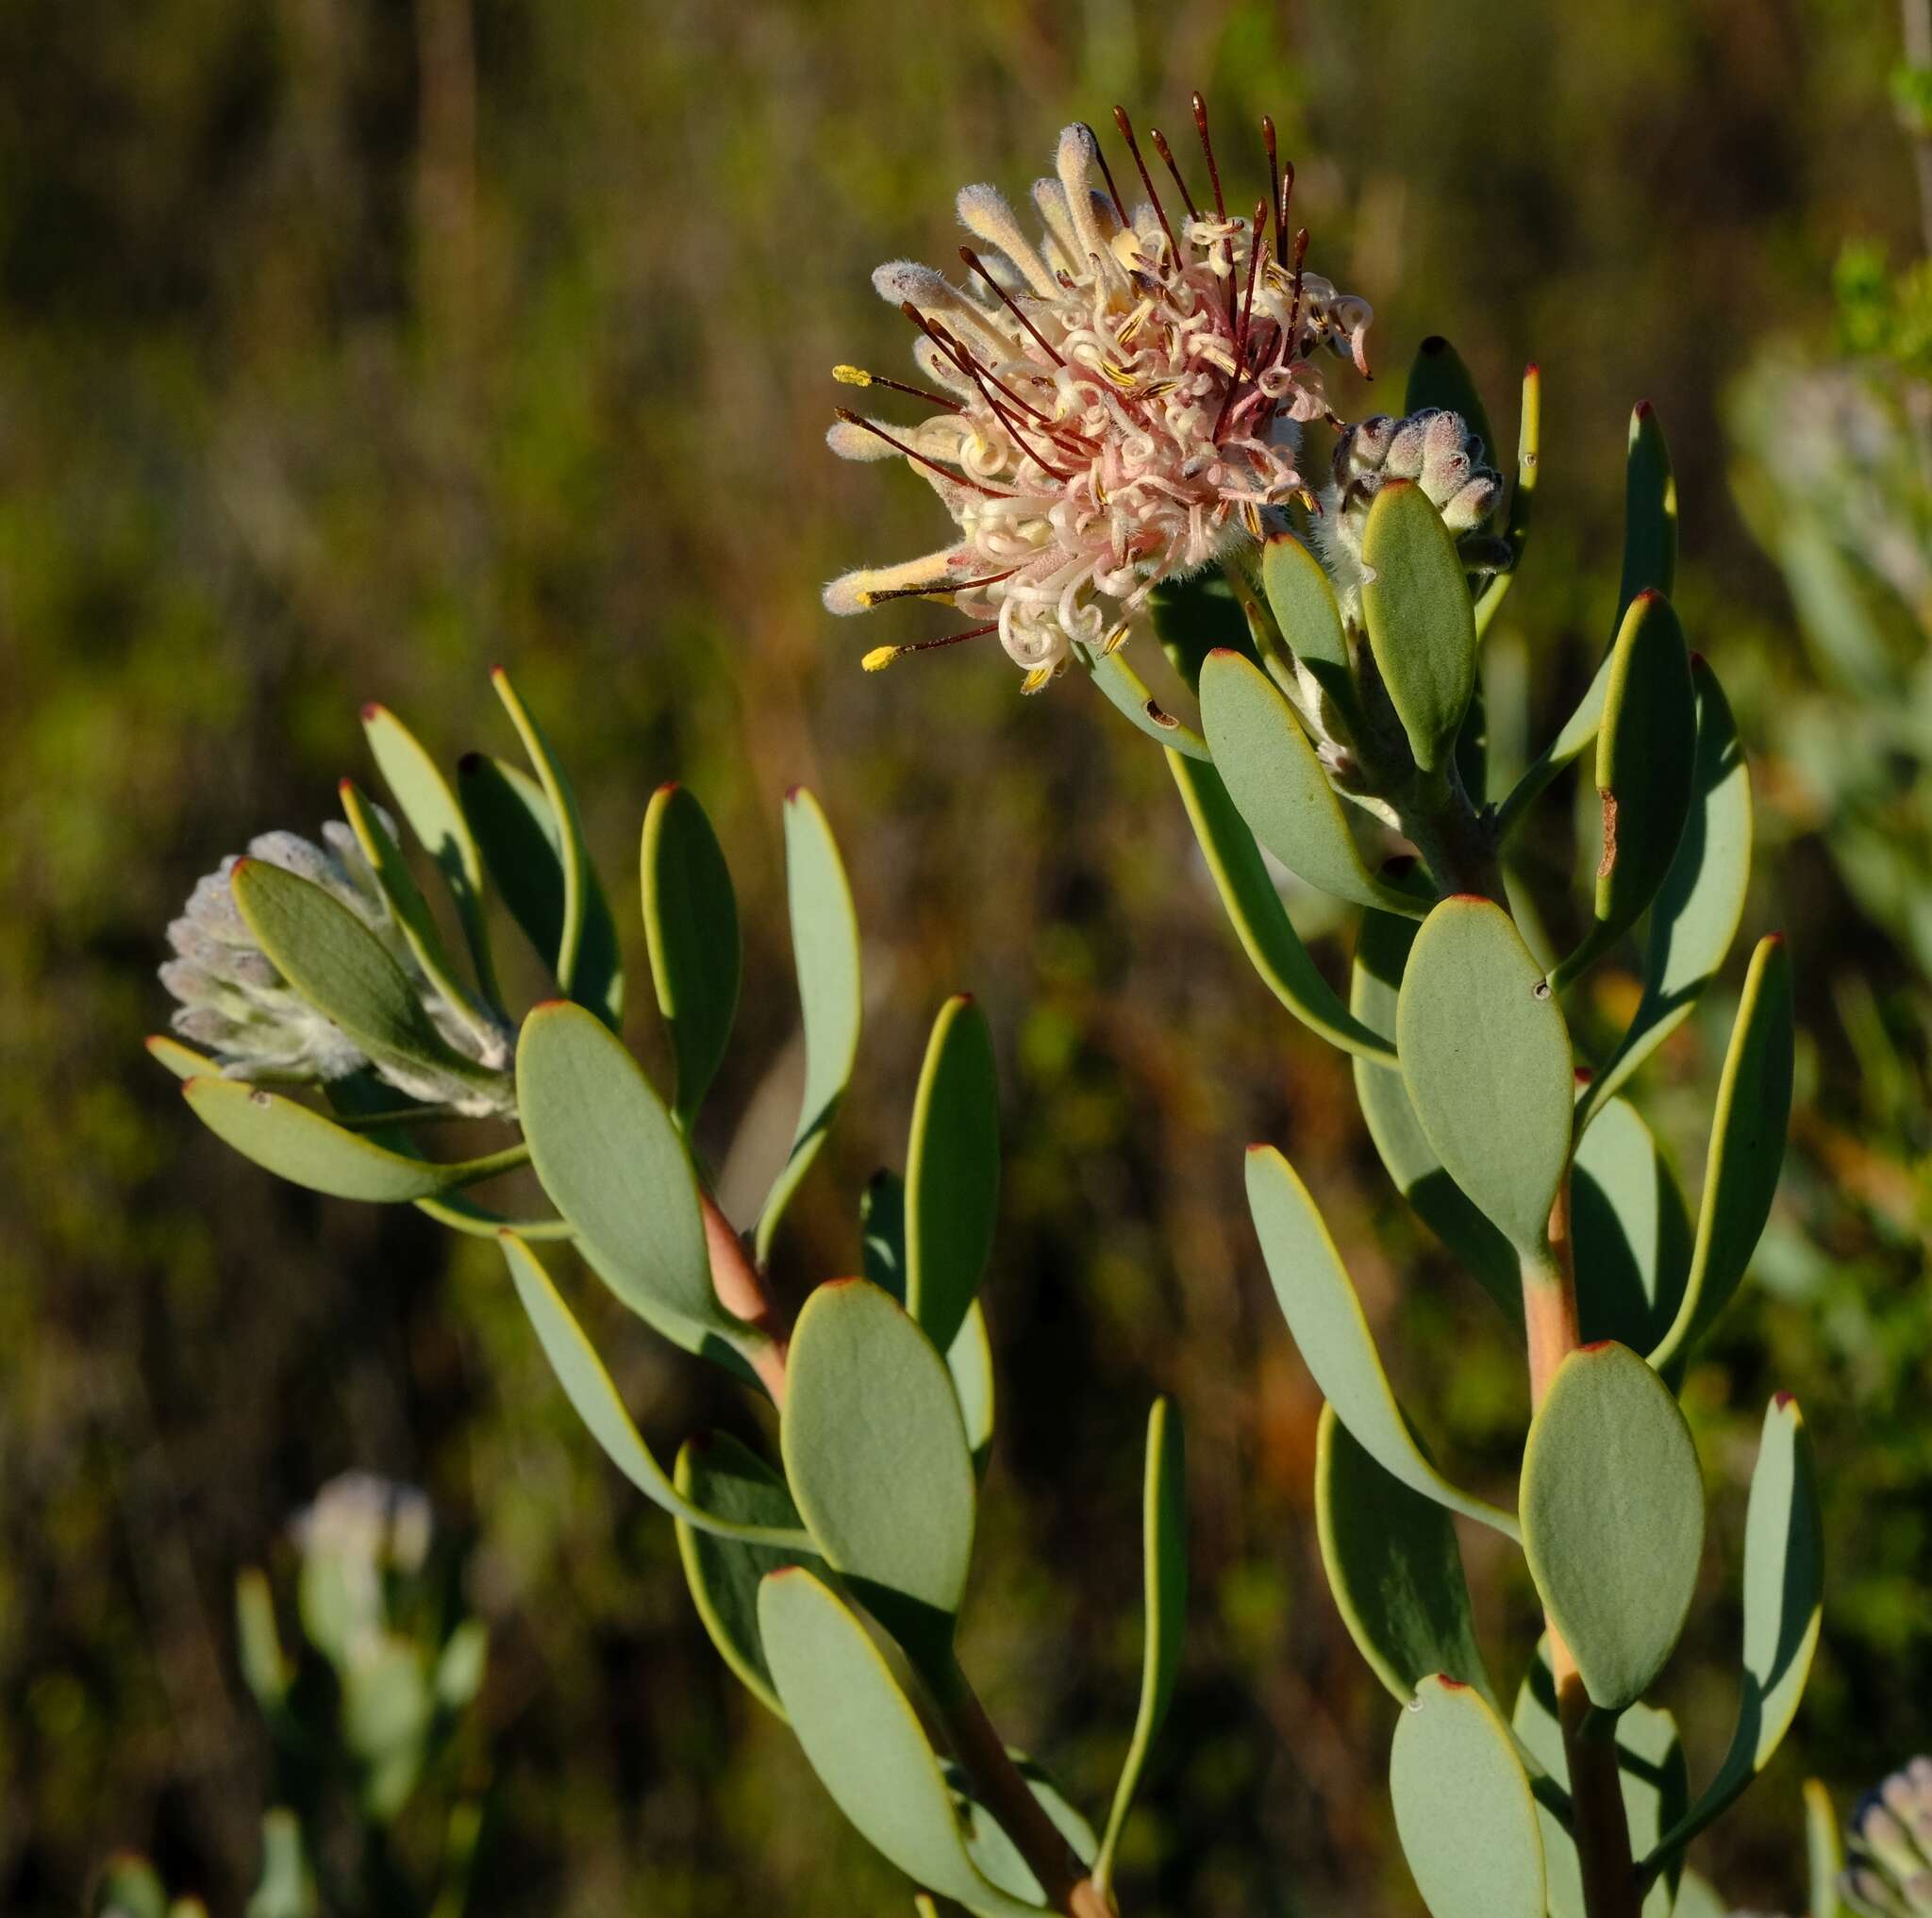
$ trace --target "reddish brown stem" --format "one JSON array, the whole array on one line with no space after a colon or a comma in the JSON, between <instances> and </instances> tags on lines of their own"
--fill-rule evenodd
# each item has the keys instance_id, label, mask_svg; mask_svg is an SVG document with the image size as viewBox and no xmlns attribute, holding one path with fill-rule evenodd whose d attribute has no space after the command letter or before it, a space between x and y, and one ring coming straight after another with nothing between
<instances>
[{"instance_id":1,"label":"reddish brown stem","mask_svg":"<svg viewBox=\"0 0 1932 1918\"><path fill-rule=\"evenodd\" d=\"M702 1194L703 1216L714 1292L724 1309L761 1337L746 1357L775 1405L783 1404L789 1336L778 1309L742 1240L708 1192Z\"/></svg>"}]
</instances>

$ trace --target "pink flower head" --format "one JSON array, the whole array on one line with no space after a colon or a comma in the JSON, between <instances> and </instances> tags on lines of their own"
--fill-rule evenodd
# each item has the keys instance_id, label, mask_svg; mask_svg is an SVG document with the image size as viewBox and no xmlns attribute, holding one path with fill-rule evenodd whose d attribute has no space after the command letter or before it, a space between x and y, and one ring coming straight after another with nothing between
<instances>
[{"instance_id":1,"label":"pink flower head","mask_svg":"<svg viewBox=\"0 0 1932 1918\"><path fill-rule=\"evenodd\" d=\"M1130 215L1089 125L1070 125L1059 138L1057 178L1037 182L1032 196L1045 229L1035 242L995 188L969 186L958 196L958 216L987 255L962 245L966 286L910 261L881 266L874 284L919 329L913 356L927 385L915 386L841 366L842 381L907 392L934 409L908 425L842 411L827 438L835 452L859 460L902 456L929 481L958 525L953 543L915 560L845 574L824 591L828 610L850 614L900 596L950 603L977 622L966 631L868 654L869 670L910 652L994 632L1035 691L1063 667L1074 646L1110 651L1158 581L1192 574L1265 533L1264 516L1305 490L1296 463L1299 422L1331 416L1311 355L1324 344L1366 371L1362 346L1372 309L1303 268L1307 235L1286 226L1293 173L1277 168L1272 122L1263 121L1272 192L1245 218L1228 214L1199 95L1193 102L1212 187L1211 208L1197 207L1162 136L1152 135L1185 211L1164 206L1123 111L1115 115L1148 196Z\"/></svg>"}]
</instances>

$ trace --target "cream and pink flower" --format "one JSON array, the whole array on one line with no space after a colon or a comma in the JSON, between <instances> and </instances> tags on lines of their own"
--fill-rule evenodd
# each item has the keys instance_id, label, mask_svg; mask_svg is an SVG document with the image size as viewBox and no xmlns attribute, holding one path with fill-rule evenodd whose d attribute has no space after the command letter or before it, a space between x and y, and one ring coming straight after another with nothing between
<instances>
[{"instance_id":1,"label":"cream and pink flower","mask_svg":"<svg viewBox=\"0 0 1932 1918\"><path fill-rule=\"evenodd\" d=\"M1088 125L1067 127L1058 145L1058 176L1036 183L1037 240L993 187L971 186L958 194L958 216L980 248L961 246L964 284L910 261L881 266L874 284L915 326L920 386L841 366L841 380L908 393L932 409L911 425L843 411L827 438L835 452L858 459L904 458L929 481L958 525L954 542L915 560L847 573L825 590L828 609L851 614L900 597L949 603L975 623L963 631L869 653L869 669L909 652L994 633L1034 690L1065 665L1075 644L1098 652L1118 644L1156 584L1196 572L1263 535L1271 516L1307 490L1297 464L1300 424L1331 415L1312 356L1324 345L1362 368L1370 307L1304 268L1307 233L1288 231L1293 172L1277 168L1272 124L1263 122L1271 191L1245 214L1229 213L1198 95L1194 105L1212 192L1197 206L1164 139L1152 135L1177 204L1162 200L1124 112L1115 114L1146 194L1130 212Z\"/></svg>"}]
</instances>

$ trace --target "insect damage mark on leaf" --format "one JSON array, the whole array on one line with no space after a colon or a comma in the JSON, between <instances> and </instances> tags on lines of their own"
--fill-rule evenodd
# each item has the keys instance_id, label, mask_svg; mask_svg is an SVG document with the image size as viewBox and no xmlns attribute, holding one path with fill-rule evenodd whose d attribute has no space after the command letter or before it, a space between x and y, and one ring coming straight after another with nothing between
<instances>
[{"instance_id":1,"label":"insect damage mark on leaf","mask_svg":"<svg viewBox=\"0 0 1932 1918\"><path fill-rule=\"evenodd\" d=\"M1617 834L1618 802L1615 792L1607 788L1599 788L1602 806L1602 826L1603 850L1596 876L1600 880L1609 876L1615 865L1617 855Z\"/></svg>"}]
</instances>

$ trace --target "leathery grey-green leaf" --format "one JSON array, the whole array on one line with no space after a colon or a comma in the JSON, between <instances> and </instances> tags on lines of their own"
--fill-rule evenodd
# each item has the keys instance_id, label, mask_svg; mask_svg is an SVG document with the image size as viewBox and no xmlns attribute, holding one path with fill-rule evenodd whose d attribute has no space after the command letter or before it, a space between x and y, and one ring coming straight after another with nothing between
<instances>
[{"instance_id":1,"label":"leathery grey-green leaf","mask_svg":"<svg viewBox=\"0 0 1932 1918\"><path fill-rule=\"evenodd\" d=\"M1683 1196L1646 1124L1628 1101L1619 1098L1605 1106L1576 1146L1572 1174L1572 1225L1579 1322L1583 1340L1613 1339L1639 1352L1650 1352L1674 1320L1688 1280L1691 1245L1690 1223Z\"/></svg>"},{"instance_id":2,"label":"leathery grey-green leaf","mask_svg":"<svg viewBox=\"0 0 1932 1918\"><path fill-rule=\"evenodd\" d=\"M1275 622L1295 658L1322 690L1346 711L1354 709L1356 698L1349 651L1340 609L1325 571L1308 547L1290 532L1272 535L1262 548L1261 574L1263 591Z\"/></svg>"},{"instance_id":3,"label":"leathery grey-green leaf","mask_svg":"<svg viewBox=\"0 0 1932 1918\"><path fill-rule=\"evenodd\" d=\"M673 781L657 789L647 808L640 851L642 910L657 1000L670 1037L675 1068L675 1114L688 1134L727 1049L738 1005L742 966L742 944L734 890L724 857L703 808L687 789Z\"/></svg>"},{"instance_id":4,"label":"leathery grey-green leaf","mask_svg":"<svg viewBox=\"0 0 1932 1918\"><path fill-rule=\"evenodd\" d=\"M1362 561L1368 578L1362 589L1363 616L1375 662L1407 738L1418 767L1426 775L1445 767L1474 688L1475 638L1473 605L1455 544L1426 492L1413 481L1391 480L1374 496L1363 536Z\"/></svg>"},{"instance_id":5,"label":"leathery grey-green leaf","mask_svg":"<svg viewBox=\"0 0 1932 1918\"><path fill-rule=\"evenodd\" d=\"M610 1459L640 1491L672 1515L719 1536L792 1553L809 1553L814 1541L797 1526L749 1523L701 1509L677 1490L640 1434L605 1365L537 1257L513 1232L500 1231L497 1238L515 1289L553 1372L576 1414Z\"/></svg>"},{"instance_id":6,"label":"leathery grey-green leaf","mask_svg":"<svg viewBox=\"0 0 1932 1918\"><path fill-rule=\"evenodd\" d=\"M1219 648L1207 660L1200 679L1203 718L1217 770L1235 804L1258 842L1296 876L1341 899L1420 918L1424 906L1371 874L1352 836L1339 798L1286 698L1257 666L1236 652Z\"/></svg>"},{"instance_id":7,"label":"leathery grey-green leaf","mask_svg":"<svg viewBox=\"0 0 1932 1918\"><path fill-rule=\"evenodd\" d=\"M1801 1412L1790 1393L1778 1393L1767 1409L1749 1496L1744 1547L1742 1669L1738 1720L1727 1756L1696 1805L1672 1826L1643 1863L1646 1871L1680 1858L1684 1847L1728 1808L1773 1758L1798 1709L1815 1651L1821 1627L1824 1576L1822 1521L1812 1451Z\"/></svg>"},{"instance_id":8,"label":"leathery grey-green leaf","mask_svg":"<svg viewBox=\"0 0 1932 1918\"><path fill-rule=\"evenodd\" d=\"M1432 1918L1545 1918L1545 1873L1536 1809L1528 1779L1507 1731L1493 1708L1474 1689L1441 1676L1425 1677L1398 1718L1391 1758L1390 1781L1398 1837L1412 1876Z\"/></svg>"},{"instance_id":9,"label":"leathery grey-green leaf","mask_svg":"<svg viewBox=\"0 0 1932 1918\"><path fill-rule=\"evenodd\" d=\"M1074 654L1107 699L1139 729L1161 744L1191 758L1206 761L1212 759L1208 743L1196 730L1162 707L1121 651L1104 652L1091 646L1075 645Z\"/></svg>"},{"instance_id":10,"label":"leathery grey-green leaf","mask_svg":"<svg viewBox=\"0 0 1932 1918\"><path fill-rule=\"evenodd\" d=\"M182 1087L186 1102L210 1131L251 1161L291 1182L332 1196L373 1203L409 1202L480 1182L525 1163L529 1154L520 1145L472 1159L441 1163L393 1151L363 1133L355 1132L300 1102L240 1081L212 1076L190 1078Z\"/></svg>"},{"instance_id":11,"label":"leathery grey-green leaf","mask_svg":"<svg viewBox=\"0 0 1932 1918\"><path fill-rule=\"evenodd\" d=\"M428 905L383 816L351 780L344 780L339 785L344 817L385 897L407 943L425 975L478 1038L488 1042L496 1036L495 1022L477 1006L475 996L458 976Z\"/></svg>"},{"instance_id":12,"label":"leathery grey-green leaf","mask_svg":"<svg viewBox=\"0 0 1932 1918\"><path fill-rule=\"evenodd\" d=\"M554 1001L532 1009L521 1032L516 1063L518 1102L535 1170L550 1199L575 1229L600 1275L634 1310L656 1305L727 1337L744 1328L718 1301L713 1286L696 1177L682 1138L634 1058L593 1013L569 1002Z\"/></svg>"},{"instance_id":13,"label":"leathery grey-green leaf","mask_svg":"<svg viewBox=\"0 0 1932 1918\"><path fill-rule=\"evenodd\" d=\"M1118 1843L1156 1738L1166 1716L1179 1673L1188 1591L1184 1443L1179 1416L1164 1397L1149 1410L1143 1483L1143 1666L1136 1723L1092 1874L1103 1897L1109 1889Z\"/></svg>"},{"instance_id":14,"label":"leathery grey-green leaf","mask_svg":"<svg viewBox=\"0 0 1932 1918\"><path fill-rule=\"evenodd\" d=\"M1419 1494L1516 1537L1516 1523L1502 1510L1453 1486L1424 1456L1388 1381L1357 1293L1316 1207L1302 1181L1277 1150L1257 1145L1247 1152L1247 1196L1270 1278L1298 1347L1318 1387L1356 1439L1391 1476Z\"/></svg>"},{"instance_id":15,"label":"leathery grey-green leaf","mask_svg":"<svg viewBox=\"0 0 1932 1918\"><path fill-rule=\"evenodd\" d=\"M905 1190L906 1307L941 1354L949 1349L972 1307L991 1251L998 1207L1000 1162L998 1088L991 1035L984 1016L968 995L956 995L943 1005L933 1027L916 1092L908 1143Z\"/></svg>"},{"instance_id":16,"label":"leathery grey-green leaf","mask_svg":"<svg viewBox=\"0 0 1932 1918\"><path fill-rule=\"evenodd\" d=\"M975 1298L945 1355L977 1475L982 1480L990 1461L995 1417L995 1381L990 1339L981 1302ZM862 1275L904 1306L906 1302L905 1187L898 1176L881 1168L868 1183L860 1207Z\"/></svg>"},{"instance_id":17,"label":"leathery grey-green leaf","mask_svg":"<svg viewBox=\"0 0 1932 1918\"><path fill-rule=\"evenodd\" d=\"M1410 1102L1428 1141L1456 1183L1525 1259L1540 1258L1547 1244L1549 1216L1569 1159L1574 1093L1572 1048L1563 1016L1540 969L1504 909L1486 898L1459 894L1437 905L1417 935L1405 970L1397 1009L1398 1052Z\"/></svg>"},{"instance_id":18,"label":"leathery grey-green leaf","mask_svg":"<svg viewBox=\"0 0 1932 1918\"><path fill-rule=\"evenodd\" d=\"M1620 1787L1634 1857L1641 1858L1655 1843L1658 1834L1680 1819L1689 1797L1688 1768L1674 1720L1668 1711L1639 1703L1619 1717L1616 1727ZM1545 1638L1518 1692L1511 1726L1521 1743L1558 1788L1569 1793L1569 1771ZM1573 1834L1541 1797L1538 1808L1547 1876L1550 1918L1587 1918L1578 1856ZM1648 1889L1640 1918L1672 1918L1676 1875L1668 1873Z\"/></svg>"},{"instance_id":19,"label":"leathery grey-green leaf","mask_svg":"<svg viewBox=\"0 0 1932 1918\"><path fill-rule=\"evenodd\" d=\"M1391 1695L1406 1706L1425 1677L1440 1672L1473 1687L1495 1702L1474 1631L1467 1584L1453 1522L1444 1508L1391 1476L1341 1424L1332 1404L1325 1404L1318 1425L1315 1487L1318 1541L1332 1596L1357 1649Z\"/></svg>"},{"instance_id":20,"label":"leathery grey-green leaf","mask_svg":"<svg viewBox=\"0 0 1932 1918\"><path fill-rule=\"evenodd\" d=\"M787 793L783 816L791 941L804 1030L806 1081L791 1152L764 1204L756 1232L756 1251L760 1263L767 1258L787 1207L819 1152L852 1075L862 1016L859 935L849 883L830 826L813 794L800 786Z\"/></svg>"},{"instance_id":21,"label":"leathery grey-green leaf","mask_svg":"<svg viewBox=\"0 0 1932 1918\"><path fill-rule=\"evenodd\" d=\"M1651 1366L1624 1346L1607 1341L1571 1352L1557 1371L1528 1432L1521 1485L1521 1514L1524 1553L1550 1622L1567 1643L1591 1703L1612 1712L1635 1704L1660 1672L1678 1640L1694 1588L1704 1535L1705 1501L1694 1444L1674 1399Z\"/></svg>"},{"instance_id":22,"label":"leathery grey-green leaf","mask_svg":"<svg viewBox=\"0 0 1932 1918\"><path fill-rule=\"evenodd\" d=\"M763 1576L795 1563L823 1572L823 1561L814 1554L791 1552L721 1538L678 1520L675 1531L687 1581L703 1626L726 1666L765 1707L783 1717L758 1626L758 1593ZM729 1520L764 1526L802 1529L803 1523L781 1478L763 1460L727 1433L712 1432L694 1436L680 1449L674 1473L674 1487L692 1503Z\"/></svg>"},{"instance_id":23,"label":"leathery grey-green leaf","mask_svg":"<svg viewBox=\"0 0 1932 1918\"><path fill-rule=\"evenodd\" d=\"M1699 996L1723 964L1741 919L1749 879L1753 829L1750 775L1730 709L1709 664L1693 654L1690 665L1696 705L1696 739L1690 802L1674 858L1650 910L1641 999L1615 1053L1580 1103L1575 1123L1581 1134L1599 1109L1691 1012Z\"/></svg>"},{"instance_id":24,"label":"leathery grey-green leaf","mask_svg":"<svg viewBox=\"0 0 1932 1918\"><path fill-rule=\"evenodd\" d=\"M1648 908L1674 860L1691 797L1696 727L1695 702L1683 630L1668 600L1649 590L1633 600L1612 648L1604 710L1597 737L1595 779L1602 809L1602 854L1597 873L1592 925L1551 977L1560 991L1611 947Z\"/></svg>"},{"instance_id":25,"label":"leathery grey-green leaf","mask_svg":"<svg viewBox=\"0 0 1932 1918\"><path fill-rule=\"evenodd\" d=\"M1358 1056L1355 1065L1356 1092L1372 1139L1388 1173L1406 1199L1516 1326L1524 1320L1519 1255L1453 1180L1417 1119L1399 1068L1375 1065ZM1363 912L1351 979L1351 1010L1371 1029L1393 1044L1401 982L1417 929L1414 922L1372 910Z\"/></svg>"},{"instance_id":26,"label":"leathery grey-green leaf","mask_svg":"<svg viewBox=\"0 0 1932 1918\"><path fill-rule=\"evenodd\" d=\"M796 1568L770 1574L759 1588L759 1628L778 1695L808 1762L845 1816L875 1849L916 1882L991 1918L1034 1918L1041 1908L1019 1902L990 1884L968 1857L955 1804L917 1714L863 1625L828 1588L806 1569Z\"/></svg>"},{"instance_id":27,"label":"leathery grey-green leaf","mask_svg":"<svg viewBox=\"0 0 1932 1918\"><path fill-rule=\"evenodd\" d=\"M447 780L415 735L387 708L373 703L361 710L365 736L377 768L399 811L439 869L451 894L485 998L494 1003L498 997L485 914L485 867L481 853Z\"/></svg>"},{"instance_id":28,"label":"leathery grey-green leaf","mask_svg":"<svg viewBox=\"0 0 1932 1918\"><path fill-rule=\"evenodd\" d=\"M818 1286L800 1312L790 1349L780 1435L786 1476L797 1506L826 1560L923 1669L936 1670L951 1657L952 1633L970 1566L977 1487L964 1427L946 1366L922 1328L887 1293L862 1279L843 1279Z\"/></svg>"},{"instance_id":29,"label":"leathery grey-green leaf","mask_svg":"<svg viewBox=\"0 0 1932 1918\"><path fill-rule=\"evenodd\" d=\"M1170 752L1167 760L1207 864L1230 922L1254 968L1283 1006L1311 1029L1343 1050L1394 1066L1393 1042L1351 1013L1316 966L1295 930L1254 839L1214 768Z\"/></svg>"},{"instance_id":30,"label":"leathery grey-green leaf","mask_svg":"<svg viewBox=\"0 0 1932 1918\"><path fill-rule=\"evenodd\" d=\"M555 953L546 954L566 994L591 1008L614 1030L621 1020L623 998L622 967L614 923L590 855L575 793L540 725L525 705L501 666L491 672L491 683L514 726L536 773L552 823L561 881L560 913Z\"/></svg>"},{"instance_id":31,"label":"leathery grey-green leaf","mask_svg":"<svg viewBox=\"0 0 1932 1918\"><path fill-rule=\"evenodd\" d=\"M267 861L253 858L238 860L229 879L238 908L260 947L287 981L308 1003L335 1024L378 1066L395 1065L479 1086L494 1086L502 1077L453 1049L437 1029L409 978L366 924L322 887Z\"/></svg>"},{"instance_id":32,"label":"leathery grey-green leaf","mask_svg":"<svg viewBox=\"0 0 1932 1918\"><path fill-rule=\"evenodd\" d=\"M1790 1120L1793 1069L1793 1004L1790 958L1782 934L1761 939L1750 961L1720 1082L1712 1121L1690 1274L1676 1319L1651 1357L1660 1368L1695 1345L1722 1314L1741 1281L1769 1215L1780 1174Z\"/></svg>"},{"instance_id":33,"label":"leathery grey-green leaf","mask_svg":"<svg viewBox=\"0 0 1932 1918\"><path fill-rule=\"evenodd\" d=\"M1646 589L1669 596L1674 589L1676 550L1676 500L1667 447L1653 408L1645 401L1633 411L1628 437L1624 556L1612 634L1620 630L1632 601ZM1611 656L1607 652L1585 693L1555 739L1529 766L1503 804L1497 825L1499 836L1507 840L1540 792L1595 739L1608 689Z\"/></svg>"}]
</instances>

